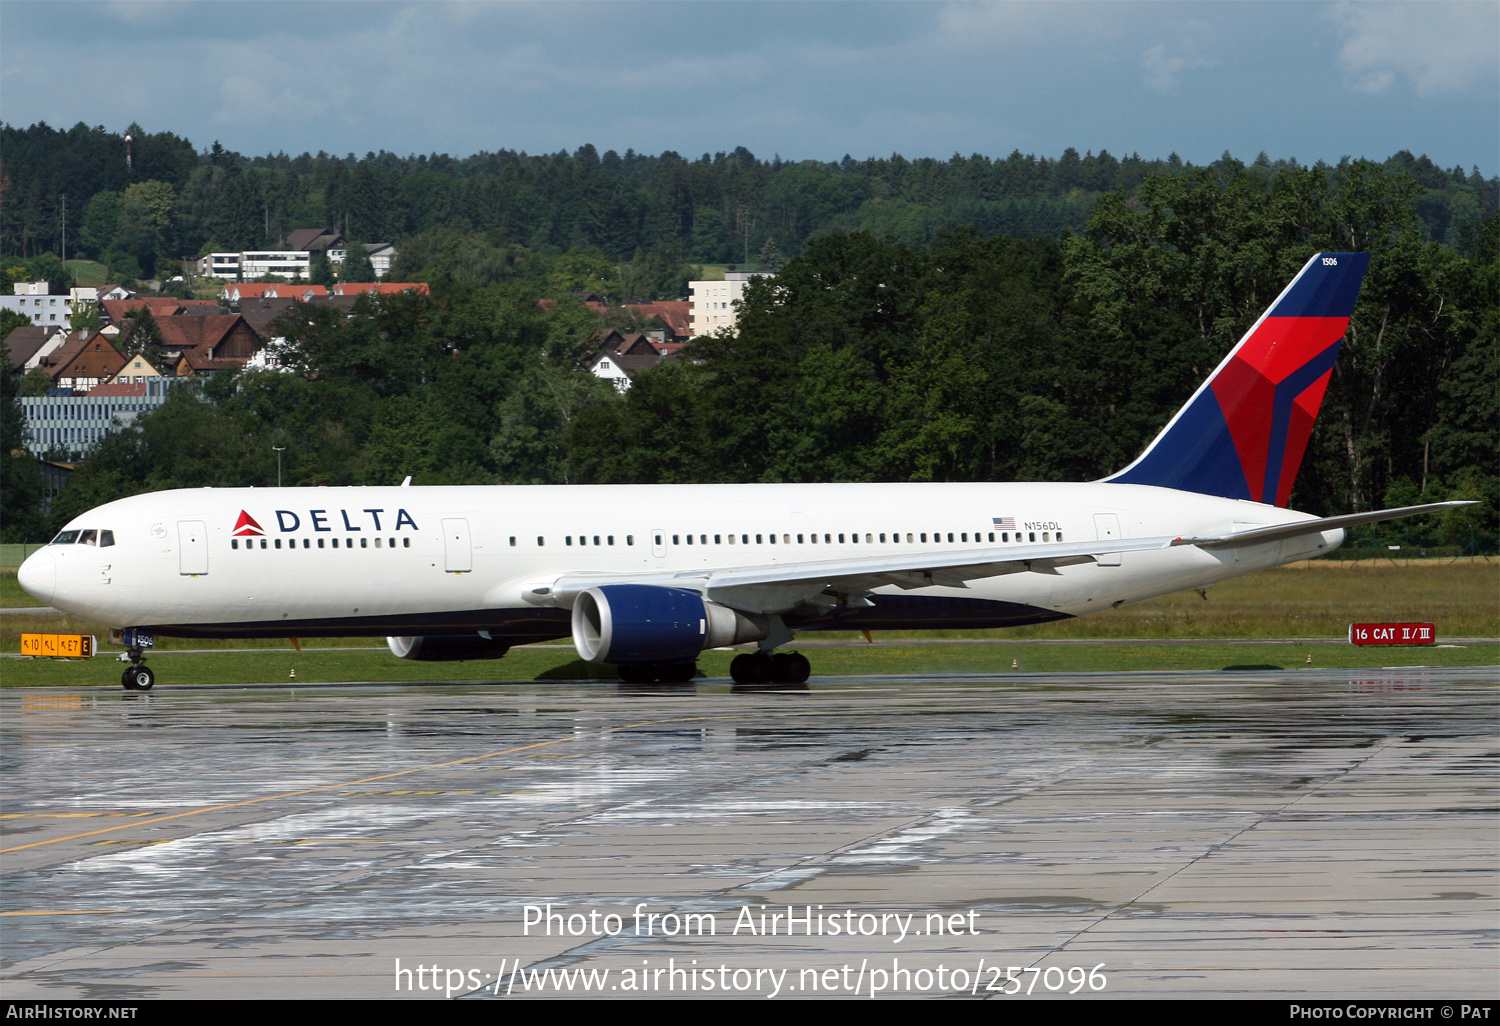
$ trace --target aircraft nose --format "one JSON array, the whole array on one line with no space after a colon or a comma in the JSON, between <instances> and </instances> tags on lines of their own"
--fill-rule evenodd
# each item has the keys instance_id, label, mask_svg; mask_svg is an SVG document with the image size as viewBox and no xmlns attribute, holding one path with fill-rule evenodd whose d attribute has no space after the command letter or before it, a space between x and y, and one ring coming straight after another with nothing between
<instances>
[{"instance_id":1,"label":"aircraft nose","mask_svg":"<svg viewBox=\"0 0 1500 1026\"><path fill-rule=\"evenodd\" d=\"M17 580L22 589L44 605L50 605L55 594L56 586L56 566L53 554L44 549L33 554L24 561L17 573Z\"/></svg>"}]
</instances>

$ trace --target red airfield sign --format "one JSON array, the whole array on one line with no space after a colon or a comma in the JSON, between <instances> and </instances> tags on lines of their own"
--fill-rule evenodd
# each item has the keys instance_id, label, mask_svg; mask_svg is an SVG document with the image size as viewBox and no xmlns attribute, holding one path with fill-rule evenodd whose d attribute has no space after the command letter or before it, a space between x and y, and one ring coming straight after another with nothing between
<instances>
[{"instance_id":1,"label":"red airfield sign","mask_svg":"<svg viewBox=\"0 0 1500 1026\"><path fill-rule=\"evenodd\" d=\"M1349 629L1349 642L1354 645L1430 645L1435 643L1435 623L1353 623Z\"/></svg>"}]
</instances>

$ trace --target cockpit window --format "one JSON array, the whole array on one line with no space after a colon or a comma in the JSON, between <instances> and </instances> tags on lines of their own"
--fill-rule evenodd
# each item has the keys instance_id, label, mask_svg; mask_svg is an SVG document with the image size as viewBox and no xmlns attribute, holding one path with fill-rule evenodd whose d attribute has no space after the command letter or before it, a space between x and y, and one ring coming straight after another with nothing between
<instances>
[{"instance_id":1,"label":"cockpit window","mask_svg":"<svg viewBox=\"0 0 1500 1026\"><path fill-rule=\"evenodd\" d=\"M115 543L112 530L101 530L99 537L99 547L106 547L113 546Z\"/></svg>"},{"instance_id":2,"label":"cockpit window","mask_svg":"<svg viewBox=\"0 0 1500 1026\"><path fill-rule=\"evenodd\" d=\"M97 530L83 530L80 535L78 540L78 544L97 545Z\"/></svg>"},{"instance_id":3,"label":"cockpit window","mask_svg":"<svg viewBox=\"0 0 1500 1026\"><path fill-rule=\"evenodd\" d=\"M81 532L76 530L68 531L66 530L59 533L50 544L58 545L75 544Z\"/></svg>"}]
</instances>

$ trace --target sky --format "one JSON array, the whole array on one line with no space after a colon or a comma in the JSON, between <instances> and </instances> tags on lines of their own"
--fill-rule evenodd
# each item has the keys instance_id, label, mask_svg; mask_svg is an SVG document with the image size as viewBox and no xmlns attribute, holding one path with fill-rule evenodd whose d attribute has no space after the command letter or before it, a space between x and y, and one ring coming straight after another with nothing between
<instances>
[{"instance_id":1,"label":"sky","mask_svg":"<svg viewBox=\"0 0 1500 1026\"><path fill-rule=\"evenodd\" d=\"M845 156L1060 155L1065 148L1211 162L1227 151L1248 162L1258 155L1335 163L1344 156L1383 159L1401 149L1493 176L1500 172L1500 3L1490 0L1411 2L1035 2L660 0L509 2L242 2L238 0L0 0L0 119L15 127L85 123L123 132L131 123L189 138L201 151L216 141L242 153L472 153L505 149L541 154L580 147L696 156L745 146L760 158L837 160Z\"/></svg>"}]
</instances>

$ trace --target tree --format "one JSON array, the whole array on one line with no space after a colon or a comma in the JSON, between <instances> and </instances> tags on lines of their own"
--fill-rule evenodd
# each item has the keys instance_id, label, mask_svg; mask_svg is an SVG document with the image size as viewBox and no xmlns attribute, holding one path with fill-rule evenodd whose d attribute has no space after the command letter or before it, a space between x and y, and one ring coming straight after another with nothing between
<instances>
[{"instance_id":1,"label":"tree","mask_svg":"<svg viewBox=\"0 0 1500 1026\"><path fill-rule=\"evenodd\" d=\"M7 542L38 541L46 537L42 505L45 494L45 483L36 460L26 448L26 420L20 401L19 375L11 369L8 348L0 342L0 540Z\"/></svg>"},{"instance_id":2,"label":"tree","mask_svg":"<svg viewBox=\"0 0 1500 1026\"><path fill-rule=\"evenodd\" d=\"M349 240L340 276L341 281L355 283L370 283L376 280L375 271L366 246L361 242Z\"/></svg>"},{"instance_id":3,"label":"tree","mask_svg":"<svg viewBox=\"0 0 1500 1026\"><path fill-rule=\"evenodd\" d=\"M337 281L331 264L325 252L320 252L310 261L309 280L311 284L320 285L331 288Z\"/></svg>"},{"instance_id":4,"label":"tree","mask_svg":"<svg viewBox=\"0 0 1500 1026\"><path fill-rule=\"evenodd\" d=\"M74 308L70 316L70 327L74 332L85 333L97 331L100 325L99 309L97 304L80 300L74 304Z\"/></svg>"}]
</instances>

